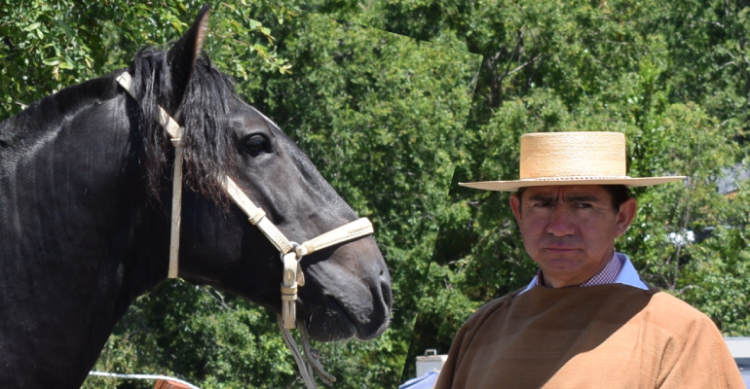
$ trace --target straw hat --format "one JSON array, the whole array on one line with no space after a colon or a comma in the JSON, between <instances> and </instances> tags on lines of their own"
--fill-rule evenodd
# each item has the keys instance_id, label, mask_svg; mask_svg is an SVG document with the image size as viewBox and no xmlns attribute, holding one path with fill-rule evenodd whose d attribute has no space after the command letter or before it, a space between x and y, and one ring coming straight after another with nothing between
<instances>
[{"instance_id":1,"label":"straw hat","mask_svg":"<svg viewBox=\"0 0 750 389\"><path fill-rule=\"evenodd\" d=\"M647 186L682 180L686 176L632 178L626 175L626 143L624 134L616 132L553 132L551 133L529 133L521 136L520 180L510 181L494 181L463 183L459 185L476 189L499 191L515 191L522 187L561 185L624 185L630 187Z\"/></svg>"}]
</instances>

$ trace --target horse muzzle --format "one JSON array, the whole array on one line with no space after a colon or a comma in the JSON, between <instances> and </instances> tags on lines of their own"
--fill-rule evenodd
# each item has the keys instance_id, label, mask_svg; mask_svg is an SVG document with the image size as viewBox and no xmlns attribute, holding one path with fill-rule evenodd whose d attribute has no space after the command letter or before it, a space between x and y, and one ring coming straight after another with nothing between
<instances>
[{"instance_id":1,"label":"horse muzzle","mask_svg":"<svg viewBox=\"0 0 750 389\"><path fill-rule=\"evenodd\" d=\"M373 339L383 333L389 325L392 305L392 295L390 275L382 256L373 238L368 236L337 247L327 249L306 259L307 263L304 268L307 285L299 290L298 318L305 321L310 337L319 341L334 341L348 339L354 337L361 340Z\"/></svg>"}]
</instances>

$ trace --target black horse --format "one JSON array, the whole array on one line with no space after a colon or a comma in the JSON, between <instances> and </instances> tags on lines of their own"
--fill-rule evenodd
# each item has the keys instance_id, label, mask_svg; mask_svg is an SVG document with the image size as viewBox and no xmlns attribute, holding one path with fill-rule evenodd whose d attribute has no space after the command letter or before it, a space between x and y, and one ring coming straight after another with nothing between
<instances>
[{"instance_id":1,"label":"black horse","mask_svg":"<svg viewBox=\"0 0 750 389\"><path fill-rule=\"evenodd\" d=\"M237 207L230 204L216 178L228 174L288 238L301 242L357 219L352 209L340 198L293 142L269 119L239 99L227 77L220 73L200 50L207 26L208 7L204 7L187 33L165 50L146 49L139 52L127 71L133 75L137 99L128 96L115 80L124 70L70 87L37 102L21 113L0 123L0 388L77 388L82 384L114 326L134 298L166 279L170 232L171 173L175 152L157 118L159 104L184 127L186 179L184 186L179 276L187 281L232 291L279 313L282 266L278 252ZM300 289L297 310L313 339L328 341L350 338L371 339L382 333L388 325L391 304L390 275L372 236L316 252L302 261L307 284Z\"/></svg>"}]
</instances>

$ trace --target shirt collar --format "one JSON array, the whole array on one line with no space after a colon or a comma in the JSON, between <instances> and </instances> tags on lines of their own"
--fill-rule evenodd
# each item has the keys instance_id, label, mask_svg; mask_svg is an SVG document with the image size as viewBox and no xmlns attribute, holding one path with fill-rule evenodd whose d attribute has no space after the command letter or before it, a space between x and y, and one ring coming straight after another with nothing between
<instances>
[{"instance_id":1,"label":"shirt collar","mask_svg":"<svg viewBox=\"0 0 750 389\"><path fill-rule=\"evenodd\" d=\"M614 283L622 268L623 261L619 259L614 252L612 257L605 267L587 281L579 286L584 287L600 285Z\"/></svg>"},{"instance_id":2,"label":"shirt collar","mask_svg":"<svg viewBox=\"0 0 750 389\"><path fill-rule=\"evenodd\" d=\"M637 273L628 256L622 253L615 252L611 261L619 260L622 266L619 273L613 282L607 282L610 283L615 283L627 285L644 290L648 290L648 288L644 282L640 278ZM539 284L537 274L531 281L523 291L519 295L528 291ZM585 285L586 283L580 286L594 286L592 285ZM609 267L608 263L607 267Z\"/></svg>"}]
</instances>

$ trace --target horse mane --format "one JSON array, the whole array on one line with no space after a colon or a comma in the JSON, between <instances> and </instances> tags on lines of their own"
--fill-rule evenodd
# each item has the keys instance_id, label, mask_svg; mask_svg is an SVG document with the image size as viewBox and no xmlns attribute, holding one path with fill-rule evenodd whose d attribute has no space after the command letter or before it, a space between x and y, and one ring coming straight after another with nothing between
<instances>
[{"instance_id":1,"label":"horse mane","mask_svg":"<svg viewBox=\"0 0 750 389\"><path fill-rule=\"evenodd\" d=\"M178 111L172 115L184 128L185 184L192 189L219 203L223 203L226 199L218 180L225 175L235 175L240 169L229 125L229 105L232 98L238 98L233 81L214 67L209 58L203 53L197 58L182 101L173 101L173 87L167 58L170 45L165 48L146 48L139 51L128 70L133 77L137 99L138 129L141 139L135 142L140 145L139 162L143 169L148 191L158 202L160 189L166 179L171 180L169 161L174 159L174 150L166 131L159 123L159 106ZM42 142L63 122L72 118L87 108L113 98L124 92L118 88L115 78L122 70L106 76L73 85L33 103L22 112L0 123L0 153L5 159L29 149Z\"/></svg>"},{"instance_id":2,"label":"horse mane","mask_svg":"<svg viewBox=\"0 0 750 389\"><path fill-rule=\"evenodd\" d=\"M145 176L149 190L157 199L160 186L166 176L172 178L168 168L168 159L173 159L174 151L166 131L159 123L159 106L178 111L172 115L183 128L185 171L185 183L192 189L217 202L222 202L226 199L218 180L226 174L234 175L240 168L229 124L229 103L237 96L233 81L213 66L209 58L203 53L197 58L182 101L173 101L174 89L169 70L167 49L146 48L138 52L130 68L138 98L139 116L139 129L142 139L142 151L141 162L145 170Z\"/></svg>"},{"instance_id":3,"label":"horse mane","mask_svg":"<svg viewBox=\"0 0 750 389\"><path fill-rule=\"evenodd\" d=\"M49 136L49 132L60 128L60 124L74 117L80 112L94 105L101 103L118 95L118 90L113 76L109 75L74 85L32 103L23 111L0 122L0 152L0 156L4 156L12 154L16 156L40 143ZM13 151L8 154L4 150Z\"/></svg>"}]
</instances>

